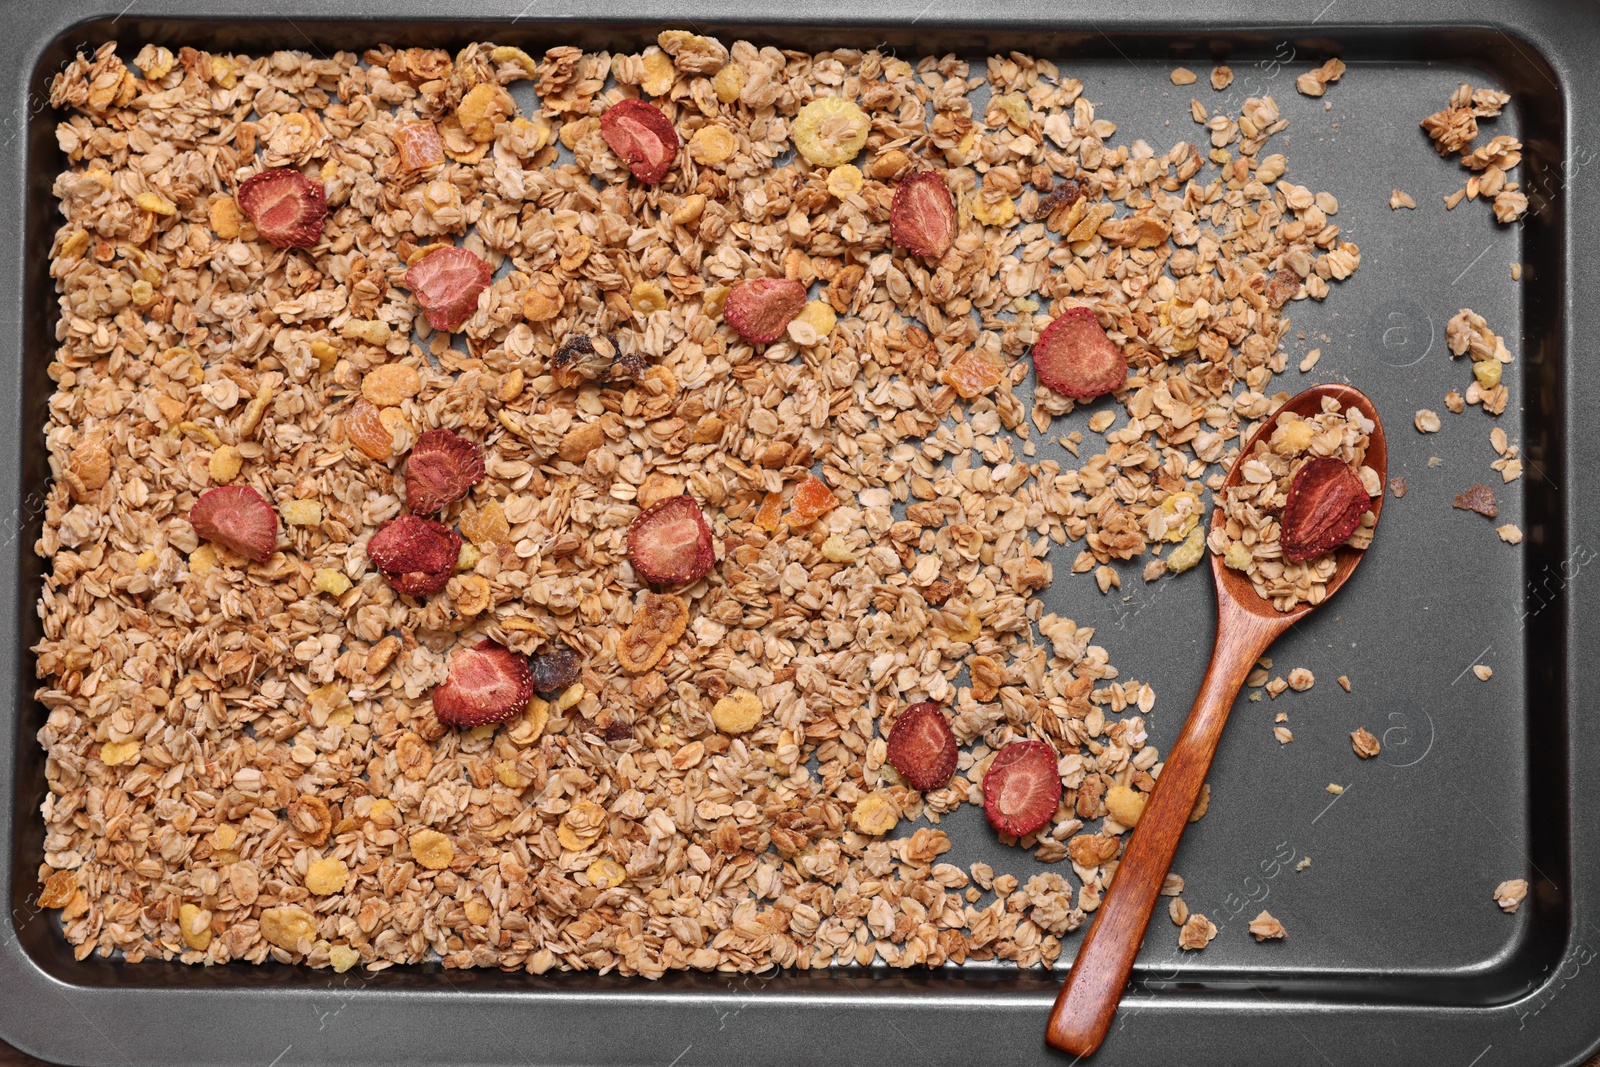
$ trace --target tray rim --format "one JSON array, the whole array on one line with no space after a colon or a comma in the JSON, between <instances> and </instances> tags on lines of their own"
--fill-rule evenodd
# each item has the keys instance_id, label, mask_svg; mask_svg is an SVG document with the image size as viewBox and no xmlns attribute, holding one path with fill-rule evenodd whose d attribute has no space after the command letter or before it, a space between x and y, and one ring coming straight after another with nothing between
<instances>
[{"instance_id":1,"label":"tray rim","mask_svg":"<svg viewBox=\"0 0 1600 1067\"><path fill-rule=\"evenodd\" d=\"M796 1027L798 1009L821 1005L845 1012L862 1027L879 1017L898 1012L910 1027L949 1035L929 1059L970 1058L971 1039L987 1040L999 1019L1023 1052L1031 1049L1056 986L1051 975L1004 980L933 979L894 972L870 984L800 976L799 986L827 982L828 989L749 993L754 977L730 982L725 991L679 990L673 982L612 991L545 988L483 989L472 973L439 971L451 991L378 987L372 976L300 971L310 981L278 984L265 967L261 981L202 991L130 981L104 986L71 983L49 973L23 948L17 932L32 916L14 907L0 921L0 979L10 994L0 1000L0 1037L29 1052L67 1062L217 1062L218 1049L228 1049L229 1062L264 1063L278 1045L260 1030L273 1025L281 1035L330 997L363 1018L323 1048L325 1057L347 1063L406 1057L405 1045L383 1039L420 1036L404 1020L426 998L471 1005L515 1052L509 1033L527 1032L530 1009L541 1018L532 1028L548 1032L565 1005L628 1004L639 1014L613 1034L628 1044L624 1055L655 1057L683 1007L730 1008L742 1027ZM1563 1062L1576 1062L1600 1044L1600 1032L1583 1034L1573 1011L1545 1014L1558 995L1570 1006L1600 992L1587 939L1597 935L1585 907L1600 868L1600 825L1585 827L1581 815L1595 813L1598 786L1586 787L1581 769L1596 740L1579 713L1582 691L1595 692L1600 670L1569 650L1565 717L1570 808L1565 837L1572 854L1567 936L1543 986L1491 1006L1371 1004L1285 997L1242 976L1233 987L1192 994L1173 987L1143 998L1152 985L1183 986L1178 976L1150 975L1124 1004L1122 1019L1144 1016L1136 1045L1114 1041L1112 1056L1158 1047L1195 1026L1233 1014L1260 1013L1284 1018L1321 1054L1313 1033L1330 1045L1359 1035L1361 1021L1387 1020L1394 1053L1436 1061L1443 1049L1477 1048L1472 1032L1499 1033L1506 1022L1533 1025ZM1415 0L1342 0L1341 21L1323 23L1300 11L1240 24L1219 0L1128 18L1095 20L1067 11L1045 15L1013 0L997 0L982 22L1010 31L1155 32L1190 29L1198 36L1261 32L1342 35L1441 25L1498 31L1519 52L1527 47L1558 77L1568 146L1595 142L1600 126L1572 106L1588 45L1600 44L1600 20L1563 19L1555 10L1510 9L1527 21L1495 24L1467 12L1466 5ZM0 45L12 99L25 101L5 125L0 162L13 176L14 211L0 229L14 254L0 259L0 279L10 282L11 314L0 320L0 364L9 373L22 366L28 205L27 136L39 102L31 84L36 62L54 42L129 13L120 1L60 0L46 10L14 3L13 31ZM666 17L648 0L630 0L607 12L517 13L521 1L466 0L449 17L392 16L440 24L516 19L543 24L575 21L619 27L642 21L665 26L707 21L770 26L777 34L792 26L828 23L854 28L904 23L912 4L884 0L832 0L786 11L779 3L699 0ZM1579 527L1578 499L1600 480L1582 475L1580 460L1600 455L1579 438L1582 378L1571 373L1584 308L1571 299L1586 272L1576 253L1583 227L1578 207L1594 200L1575 179L1565 189L1560 236L1566 271L1561 369L1566 377L1564 464L1572 489L1561 496L1566 531ZM137 1013L255 1012L246 1029L258 1041L210 1037L181 1052L162 1044L158 1026L110 1037L102 1026L126 1015L110 997L138 1001ZM292 21L363 21L414 1L348 0L332 11L303 0L291 0L266 13ZM13 669L0 674L0 759L16 763L33 739L19 737L19 707L30 700ZM0 614L17 631L17 577L32 553L15 536L0 548ZM0 434L0 497L26 518L20 439L16 434ZM1259 1047L1235 1035L1226 1042L1186 1039L1200 1060L1270 1061L1283 1047ZM217 0L204 12L171 12L176 21L264 17L260 7L239 0ZM1565 637L1573 649L1598 647L1577 608L1576 593L1563 601ZM88 1024L84 1040L64 1040L45 1009L60 998ZM12 869L14 825L0 817L0 879L17 887L26 876ZM562 1061L591 1061L594 1042L564 1034L547 1050ZM933 0L909 21L948 29L975 23L947 15L942 0ZM15 811L14 779L0 775L0 810ZM27 426L20 393L6 398L15 426ZM12 668L32 656L24 647L6 647ZM488 1063L505 1059L481 1044L476 1054ZM968 1026L950 1027L950 1012L962 1012ZM1355 8L1372 13L1367 21L1347 21ZM141 6L128 20L153 17ZM1497 1046L1489 1040L1479 1058Z\"/></svg>"}]
</instances>

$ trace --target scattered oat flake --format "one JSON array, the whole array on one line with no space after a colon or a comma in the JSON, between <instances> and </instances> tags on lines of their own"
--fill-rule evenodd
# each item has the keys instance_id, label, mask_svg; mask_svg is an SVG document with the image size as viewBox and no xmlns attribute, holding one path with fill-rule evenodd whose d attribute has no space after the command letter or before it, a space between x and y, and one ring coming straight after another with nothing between
<instances>
[{"instance_id":1,"label":"scattered oat flake","mask_svg":"<svg viewBox=\"0 0 1600 1067\"><path fill-rule=\"evenodd\" d=\"M1329 783L1326 787L1326 792L1333 795L1342 795L1345 790L1343 786L1336 783Z\"/></svg>"},{"instance_id":2,"label":"scattered oat flake","mask_svg":"<svg viewBox=\"0 0 1600 1067\"><path fill-rule=\"evenodd\" d=\"M1378 739L1363 727L1351 733L1352 746L1356 754L1363 759L1368 759L1378 755L1381 749Z\"/></svg>"},{"instance_id":3,"label":"scattered oat flake","mask_svg":"<svg viewBox=\"0 0 1600 1067\"><path fill-rule=\"evenodd\" d=\"M1426 434L1436 432L1441 429L1441 422L1437 413L1430 409L1419 409L1414 416L1414 425L1418 432Z\"/></svg>"},{"instance_id":4,"label":"scattered oat flake","mask_svg":"<svg viewBox=\"0 0 1600 1067\"><path fill-rule=\"evenodd\" d=\"M1519 878L1503 881L1494 888L1493 896L1499 907L1508 914L1515 913L1527 895L1529 887L1528 882L1524 879Z\"/></svg>"},{"instance_id":5,"label":"scattered oat flake","mask_svg":"<svg viewBox=\"0 0 1600 1067\"><path fill-rule=\"evenodd\" d=\"M1475 484L1469 489L1457 495L1453 503L1454 509L1469 510L1491 519L1498 516L1498 510L1495 491L1490 487L1480 484Z\"/></svg>"},{"instance_id":6,"label":"scattered oat flake","mask_svg":"<svg viewBox=\"0 0 1600 1067\"><path fill-rule=\"evenodd\" d=\"M1276 740L1281 744L1286 744L1293 741L1293 735L1289 728L1282 726L1278 726L1273 729L1273 734Z\"/></svg>"},{"instance_id":7,"label":"scattered oat flake","mask_svg":"<svg viewBox=\"0 0 1600 1067\"><path fill-rule=\"evenodd\" d=\"M1321 356L1320 348L1309 351L1300 362L1297 369L1302 373L1306 373L1315 367Z\"/></svg>"},{"instance_id":8,"label":"scattered oat flake","mask_svg":"<svg viewBox=\"0 0 1600 1067\"><path fill-rule=\"evenodd\" d=\"M1191 913L1181 928L1178 942L1180 949L1188 951L1203 950L1217 934L1217 927L1201 913Z\"/></svg>"},{"instance_id":9,"label":"scattered oat flake","mask_svg":"<svg viewBox=\"0 0 1600 1067\"><path fill-rule=\"evenodd\" d=\"M1305 856L1296 864L1295 869L1296 872L1302 871L1310 867L1312 863L1311 856Z\"/></svg>"},{"instance_id":10,"label":"scattered oat flake","mask_svg":"<svg viewBox=\"0 0 1600 1067\"><path fill-rule=\"evenodd\" d=\"M1234 73L1228 65L1218 65L1211 71L1210 82L1214 90L1220 91L1225 89L1234 81Z\"/></svg>"},{"instance_id":11,"label":"scattered oat flake","mask_svg":"<svg viewBox=\"0 0 1600 1067\"><path fill-rule=\"evenodd\" d=\"M1267 911L1263 910L1249 923L1248 928L1251 934L1258 943L1271 939L1283 939L1287 937L1287 931L1281 923Z\"/></svg>"},{"instance_id":12,"label":"scattered oat flake","mask_svg":"<svg viewBox=\"0 0 1600 1067\"><path fill-rule=\"evenodd\" d=\"M1336 680L1337 682L1344 691L1348 693L1352 691L1351 683L1347 676L1341 674Z\"/></svg>"},{"instance_id":13,"label":"scattered oat flake","mask_svg":"<svg viewBox=\"0 0 1600 1067\"><path fill-rule=\"evenodd\" d=\"M1178 86L1190 85L1196 82L1198 76L1191 70L1184 67L1179 67L1172 70L1169 76L1172 84Z\"/></svg>"},{"instance_id":14,"label":"scattered oat flake","mask_svg":"<svg viewBox=\"0 0 1600 1067\"><path fill-rule=\"evenodd\" d=\"M1510 523L1497 527L1497 532L1502 540L1513 545L1519 544L1523 539L1523 533L1517 525Z\"/></svg>"},{"instance_id":15,"label":"scattered oat flake","mask_svg":"<svg viewBox=\"0 0 1600 1067\"><path fill-rule=\"evenodd\" d=\"M1479 681L1487 682L1492 677L1493 673L1492 669L1486 665L1481 664L1477 664L1472 667L1472 672Z\"/></svg>"},{"instance_id":16,"label":"scattered oat flake","mask_svg":"<svg viewBox=\"0 0 1600 1067\"><path fill-rule=\"evenodd\" d=\"M1388 202L1392 210L1413 209L1417 206L1414 198L1396 187L1392 192Z\"/></svg>"},{"instance_id":17,"label":"scattered oat flake","mask_svg":"<svg viewBox=\"0 0 1600 1067\"><path fill-rule=\"evenodd\" d=\"M1523 273L1523 265L1519 262L1511 263L1510 270L1512 280L1516 281L1520 281Z\"/></svg>"},{"instance_id":18,"label":"scattered oat flake","mask_svg":"<svg viewBox=\"0 0 1600 1067\"><path fill-rule=\"evenodd\" d=\"M1290 688L1297 692L1303 692L1309 690L1314 684L1314 674L1307 668L1293 668L1290 673L1287 680Z\"/></svg>"}]
</instances>

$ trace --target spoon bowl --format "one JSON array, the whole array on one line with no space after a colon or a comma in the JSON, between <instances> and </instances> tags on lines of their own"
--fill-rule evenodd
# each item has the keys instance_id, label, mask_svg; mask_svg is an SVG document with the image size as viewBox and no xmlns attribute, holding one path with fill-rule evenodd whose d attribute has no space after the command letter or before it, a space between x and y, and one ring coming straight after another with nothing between
<instances>
[{"instance_id":1,"label":"spoon bowl","mask_svg":"<svg viewBox=\"0 0 1600 1067\"><path fill-rule=\"evenodd\" d=\"M1051 1046L1080 1057L1094 1053L1108 1032L1188 817L1200 793L1228 715L1246 676L1276 637L1321 605L1307 603L1283 612L1257 593L1246 573L1226 567L1221 556L1207 550L1214 575L1218 609L1217 633L1212 658L1194 705L1161 770L1106 893L1051 1012L1046 1037ZM1387 477L1387 454L1382 424L1369 398L1350 386L1332 384L1313 387L1290 399L1260 426L1242 448L1224 485L1238 485L1242 466L1285 411L1308 417L1321 414L1324 397L1338 400L1341 412L1355 409L1374 425L1364 462L1379 475L1379 494L1369 502L1375 518L1380 517ZM1345 545L1337 548L1336 569L1326 584L1325 604L1348 580L1366 552ZM1226 522L1221 506L1213 506L1212 530Z\"/></svg>"}]
</instances>

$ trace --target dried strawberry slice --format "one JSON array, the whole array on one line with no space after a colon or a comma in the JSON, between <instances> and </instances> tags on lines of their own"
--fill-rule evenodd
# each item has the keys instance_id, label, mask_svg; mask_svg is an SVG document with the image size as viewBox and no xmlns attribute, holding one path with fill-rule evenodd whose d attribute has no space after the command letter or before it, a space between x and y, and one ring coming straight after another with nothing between
<instances>
[{"instance_id":1,"label":"dried strawberry slice","mask_svg":"<svg viewBox=\"0 0 1600 1067\"><path fill-rule=\"evenodd\" d=\"M601 118L601 133L607 145L624 163L636 179L645 184L657 184L671 168L677 156L680 145L679 137L669 118L656 106L643 100L626 99L607 107Z\"/></svg>"},{"instance_id":2,"label":"dried strawberry slice","mask_svg":"<svg viewBox=\"0 0 1600 1067\"><path fill-rule=\"evenodd\" d=\"M715 560L713 534L698 503L687 494L664 498L641 512L630 525L627 536L627 552L633 568L648 583L661 585L677 585L697 581L712 569Z\"/></svg>"},{"instance_id":3,"label":"dried strawberry slice","mask_svg":"<svg viewBox=\"0 0 1600 1067\"><path fill-rule=\"evenodd\" d=\"M893 197L890 213L890 230L893 241L917 256L932 259L942 257L951 246L956 232L955 204L945 179L934 171L921 171L911 175L901 182Z\"/></svg>"},{"instance_id":4,"label":"dried strawberry slice","mask_svg":"<svg viewBox=\"0 0 1600 1067\"><path fill-rule=\"evenodd\" d=\"M1128 365L1120 350L1109 338L1088 307L1070 308L1047 326L1032 349L1034 369L1040 383L1055 392L1075 399L1088 400L1112 391L1122 385L1128 374Z\"/></svg>"},{"instance_id":5,"label":"dried strawberry slice","mask_svg":"<svg viewBox=\"0 0 1600 1067\"><path fill-rule=\"evenodd\" d=\"M437 248L416 261L406 270L405 283L411 290L433 329L447 332L457 330L476 309L479 296L490 284L493 272L487 263L467 249L456 247Z\"/></svg>"},{"instance_id":6,"label":"dried strawberry slice","mask_svg":"<svg viewBox=\"0 0 1600 1067\"><path fill-rule=\"evenodd\" d=\"M1294 563L1320 556L1343 544L1358 527L1371 502L1358 474L1346 462L1334 457L1318 457L1305 462L1293 476L1282 516L1280 540L1285 561Z\"/></svg>"},{"instance_id":7,"label":"dried strawberry slice","mask_svg":"<svg viewBox=\"0 0 1600 1067\"><path fill-rule=\"evenodd\" d=\"M277 539L278 519L274 508L252 487L235 485L210 489L201 495L190 510L189 520L198 535L206 540L220 544L258 563L271 555Z\"/></svg>"},{"instance_id":8,"label":"dried strawberry slice","mask_svg":"<svg viewBox=\"0 0 1600 1067\"><path fill-rule=\"evenodd\" d=\"M805 286L797 280L784 278L758 278L738 282L727 293L724 304L724 319L745 340L754 344L769 344L782 337L789 323L805 309L807 292Z\"/></svg>"},{"instance_id":9,"label":"dried strawberry slice","mask_svg":"<svg viewBox=\"0 0 1600 1067\"><path fill-rule=\"evenodd\" d=\"M887 760L912 787L924 792L944 787L950 782L957 765L959 745L939 705L931 702L920 702L907 708L896 721L887 739Z\"/></svg>"},{"instance_id":10,"label":"dried strawberry slice","mask_svg":"<svg viewBox=\"0 0 1600 1067\"><path fill-rule=\"evenodd\" d=\"M1046 742L1030 740L1008 744L993 758L983 780L984 808L989 821L1000 832L1020 837L1039 830L1051 820L1060 802L1062 790L1055 751Z\"/></svg>"},{"instance_id":11,"label":"dried strawberry slice","mask_svg":"<svg viewBox=\"0 0 1600 1067\"><path fill-rule=\"evenodd\" d=\"M418 438L407 459L404 476L407 507L413 514L432 514L466 495L471 486L483 481L486 470L481 446L446 429L436 428L427 431Z\"/></svg>"},{"instance_id":12,"label":"dried strawberry slice","mask_svg":"<svg viewBox=\"0 0 1600 1067\"><path fill-rule=\"evenodd\" d=\"M293 168L274 168L258 173L240 184L236 199L241 210L252 220L261 236L279 248L311 248L321 239L327 214L327 206L324 188L320 182L313 182Z\"/></svg>"},{"instance_id":13,"label":"dried strawberry slice","mask_svg":"<svg viewBox=\"0 0 1600 1067\"><path fill-rule=\"evenodd\" d=\"M447 726L470 727L506 721L525 709L534 694L533 676L527 658L491 640L484 640L474 648L457 650L451 655L447 680L435 687L432 694L434 712L439 721Z\"/></svg>"},{"instance_id":14,"label":"dried strawberry slice","mask_svg":"<svg viewBox=\"0 0 1600 1067\"><path fill-rule=\"evenodd\" d=\"M397 592L413 596L421 596L437 592L445 586L459 558L462 540L455 531L437 522L406 513L380 525L367 544L368 556Z\"/></svg>"}]
</instances>

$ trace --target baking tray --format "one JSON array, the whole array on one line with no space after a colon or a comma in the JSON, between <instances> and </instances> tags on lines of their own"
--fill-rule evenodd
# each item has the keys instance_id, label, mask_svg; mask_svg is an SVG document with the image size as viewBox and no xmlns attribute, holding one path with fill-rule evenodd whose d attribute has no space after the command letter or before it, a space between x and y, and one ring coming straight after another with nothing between
<instances>
[{"instance_id":1,"label":"baking tray","mask_svg":"<svg viewBox=\"0 0 1600 1067\"><path fill-rule=\"evenodd\" d=\"M1271 93L1288 119L1290 178L1340 198L1339 224L1362 248L1363 266L1323 304L1296 303L1283 388L1342 379L1370 393L1390 428L1392 472L1411 483L1347 591L1274 646L1277 670L1307 665L1320 680L1312 692L1238 706L1214 766L1212 812L1188 831L1174 867L1187 878L1186 901L1224 929L1204 954L1180 954L1167 919L1157 916L1100 1063L1552 1064L1577 1062L1600 1041L1595 891L1600 878L1600 784L1592 772L1600 726L1584 705L1600 688L1600 614L1591 609L1600 542L1581 509L1599 493L1592 379L1576 372L1582 341L1596 336L1600 269L1576 253L1595 241L1600 118L1579 89L1600 43L1600 15L1589 5L1506 0L1489 19L1465 5L1414 0L1308 0L1242 17L1223 0L1156 0L1129 14L1100 5L900 0L575 4L562 0L463 0L448 12L418 0L321 5L300 0L65 0L49 5L8 4L0 57L0 157L12 206L0 220L0 502L14 517L0 551L0 720L0 881L11 889L0 931L0 1037L45 1059L81 1064L520 1063L1069 1063L1043 1046L1044 1021L1060 976L997 965L905 972L875 968L763 975L677 974L660 981L397 967L375 976L297 968L74 961L52 915L36 907L44 762L33 738L44 712L31 698L41 563L33 554L48 475L42 437L56 304L46 259L58 217L49 186L60 168L47 83L64 61L109 39L240 50L361 48L376 42L447 47L485 38L538 51L557 41L631 51L670 26L791 47L885 46L905 55L1026 51L1060 62L1119 130L1115 142L1199 140L1186 105ZM1125 674L1156 686L1151 739L1164 750L1176 735L1209 653L1214 611L1205 570L1145 587L1132 572L1117 596L1065 575L1079 545L1056 551L1057 579L1044 604L1091 626ZM1454 493L1489 477L1488 420L1472 409L1429 438L1409 430L1411 415L1467 380L1445 351L1444 322L1470 305L1508 338L1512 404L1498 422L1522 445L1528 474L1501 490L1502 509L1528 536L1512 550L1478 517L1447 507ZM1521 225L1496 228L1481 201L1444 214L1438 197L1462 184L1460 167L1433 154L1415 125L1462 80L1509 89L1516 100L1491 129L1525 141L1519 177L1534 206ZM1024 878L1043 869L1024 851L999 847L970 806L946 821L962 864L981 858ZM1293 77L1331 54L1351 64L1324 104L1295 93ZM1264 905L1290 927L1288 943L1256 946L1242 927ZM1514 917L1496 911L1489 890L1506 877L1529 877L1533 891ZM1380 759L1355 761L1344 735L1363 724L1384 741ZM1211 93L1204 72L1225 59L1239 76L1228 93ZM1280 747L1270 731L1274 712L1288 710L1296 742ZM1197 86L1174 88L1164 75L1181 62L1202 74ZM1391 187L1416 196L1416 212L1389 211ZM1324 354L1310 375L1292 367L1313 346ZM1463 672L1482 661L1496 672L1488 685Z\"/></svg>"}]
</instances>

